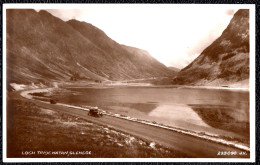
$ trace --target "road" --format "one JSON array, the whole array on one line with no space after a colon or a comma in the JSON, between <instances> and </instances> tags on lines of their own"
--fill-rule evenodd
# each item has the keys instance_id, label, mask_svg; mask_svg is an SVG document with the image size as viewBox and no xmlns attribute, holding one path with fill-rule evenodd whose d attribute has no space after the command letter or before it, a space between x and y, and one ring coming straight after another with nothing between
<instances>
[{"instance_id":1,"label":"road","mask_svg":"<svg viewBox=\"0 0 260 165\"><path fill-rule=\"evenodd\" d=\"M191 156L191 157L202 158L250 158L250 153L240 149L230 146L218 143L192 136L153 126L127 120L110 116L105 115L102 117L98 118L87 115L87 111L82 110L70 107L65 107L61 105L55 104L51 104L44 102L23 98L38 105L52 110L61 112L65 113L85 119L91 122L99 124L108 126L120 131L133 135L140 138L148 140L179 151ZM235 155L217 155L220 153L225 151L232 151L238 153ZM24 98L19 95L18 97Z\"/></svg>"}]
</instances>

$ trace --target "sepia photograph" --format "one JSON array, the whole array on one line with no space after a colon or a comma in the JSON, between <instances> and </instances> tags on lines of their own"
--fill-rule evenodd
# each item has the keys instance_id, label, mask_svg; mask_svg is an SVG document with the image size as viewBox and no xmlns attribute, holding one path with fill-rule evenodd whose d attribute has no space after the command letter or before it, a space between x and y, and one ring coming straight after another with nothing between
<instances>
[{"instance_id":1,"label":"sepia photograph","mask_svg":"<svg viewBox=\"0 0 260 165\"><path fill-rule=\"evenodd\" d=\"M121 162L138 161L152 162L205 161L250 162L255 161L255 56L255 5L221 4L107 4L3 4L3 157L5 162L41 162L47 161L106 162Z\"/></svg>"}]
</instances>

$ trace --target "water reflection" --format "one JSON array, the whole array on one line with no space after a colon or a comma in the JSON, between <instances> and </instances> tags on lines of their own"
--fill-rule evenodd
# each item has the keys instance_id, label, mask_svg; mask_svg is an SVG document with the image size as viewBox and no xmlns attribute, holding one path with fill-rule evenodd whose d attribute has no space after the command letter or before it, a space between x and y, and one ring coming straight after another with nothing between
<instances>
[{"instance_id":1,"label":"water reflection","mask_svg":"<svg viewBox=\"0 0 260 165\"><path fill-rule=\"evenodd\" d=\"M214 105L189 105L200 117L203 121L212 127L225 130L231 131L247 137L249 136L249 111L246 110L246 108L242 109L233 108L228 106ZM242 106L243 104L239 105Z\"/></svg>"},{"instance_id":2,"label":"water reflection","mask_svg":"<svg viewBox=\"0 0 260 165\"><path fill-rule=\"evenodd\" d=\"M177 104L173 105L161 105L156 108L149 113L148 115L152 117L155 117L163 119L165 121L171 121L175 124L178 123L184 123L188 122L188 123L200 126L204 126L208 127L208 124L204 122L198 114L190 107L185 105L180 105Z\"/></svg>"},{"instance_id":3,"label":"water reflection","mask_svg":"<svg viewBox=\"0 0 260 165\"><path fill-rule=\"evenodd\" d=\"M236 137L248 139L249 137L249 92L222 90L196 89L180 88L168 88L146 87L114 87L112 88L87 88L73 89L73 92L80 92L82 95L70 95L68 94L60 96L59 100L66 103L80 105L86 105L97 106L103 109L111 111L113 113L117 113L129 116L157 122L181 128L198 132L203 132L232 137Z\"/></svg>"},{"instance_id":4,"label":"water reflection","mask_svg":"<svg viewBox=\"0 0 260 165\"><path fill-rule=\"evenodd\" d=\"M249 114L248 107L244 104L240 104L239 106L244 108L239 109L229 106L218 105L198 104L193 104L189 105L183 104L168 104L170 105L161 104L152 111L148 113L148 116L155 121L161 122L170 125L184 129L191 130L196 132L207 133L218 136L227 137L238 140L242 142L248 142L249 138Z\"/></svg>"},{"instance_id":5,"label":"water reflection","mask_svg":"<svg viewBox=\"0 0 260 165\"><path fill-rule=\"evenodd\" d=\"M134 110L141 112L145 114L150 112L155 109L159 105L150 103L149 104L145 103L119 103L107 102L104 106L104 108L108 107L112 110L116 110L121 111L121 110L136 111Z\"/></svg>"}]
</instances>

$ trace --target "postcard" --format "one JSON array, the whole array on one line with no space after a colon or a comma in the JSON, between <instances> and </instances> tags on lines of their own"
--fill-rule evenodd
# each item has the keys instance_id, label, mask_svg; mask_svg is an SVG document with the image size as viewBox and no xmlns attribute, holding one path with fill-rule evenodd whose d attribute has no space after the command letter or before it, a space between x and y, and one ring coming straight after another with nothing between
<instances>
[{"instance_id":1,"label":"postcard","mask_svg":"<svg viewBox=\"0 0 260 165\"><path fill-rule=\"evenodd\" d=\"M255 162L255 20L255 5L221 4L72 4L3 4L3 15L3 91L3 162L76 162L224 162Z\"/></svg>"}]
</instances>

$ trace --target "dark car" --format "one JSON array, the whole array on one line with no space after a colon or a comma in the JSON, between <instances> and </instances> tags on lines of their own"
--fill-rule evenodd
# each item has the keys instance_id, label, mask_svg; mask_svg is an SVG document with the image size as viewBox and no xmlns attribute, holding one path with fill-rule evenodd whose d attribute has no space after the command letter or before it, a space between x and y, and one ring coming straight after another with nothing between
<instances>
[{"instance_id":1,"label":"dark car","mask_svg":"<svg viewBox=\"0 0 260 165\"><path fill-rule=\"evenodd\" d=\"M98 117L102 117L103 115L101 111L96 107L91 107L89 110L88 114L89 116Z\"/></svg>"},{"instance_id":2,"label":"dark car","mask_svg":"<svg viewBox=\"0 0 260 165\"><path fill-rule=\"evenodd\" d=\"M50 99L50 104L56 104L58 102L56 100L52 99Z\"/></svg>"}]
</instances>

